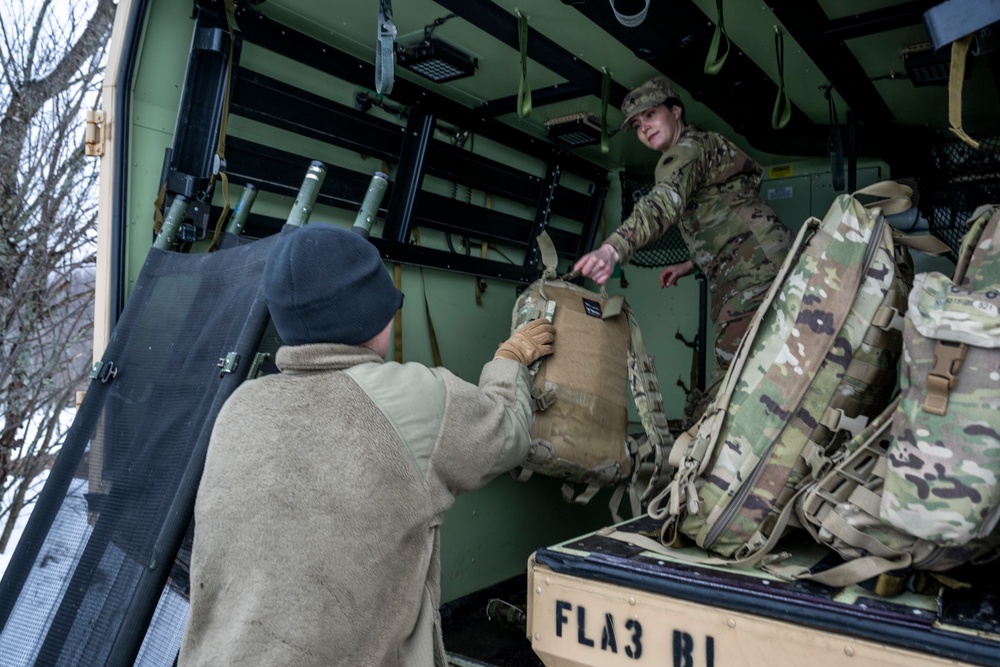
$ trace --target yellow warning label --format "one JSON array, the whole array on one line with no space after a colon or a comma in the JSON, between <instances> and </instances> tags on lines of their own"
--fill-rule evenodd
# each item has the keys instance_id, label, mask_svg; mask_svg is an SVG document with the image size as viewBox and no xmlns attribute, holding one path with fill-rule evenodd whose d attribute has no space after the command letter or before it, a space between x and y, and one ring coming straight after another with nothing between
<instances>
[{"instance_id":1,"label":"yellow warning label","mask_svg":"<svg viewBox=\"0 0 1000 667\"><path fill-rule=\"evenodd\" d=\"M782 166L769 167L768 172L768 178L772 179L792 177L793 169L792 165L780 165Z\"/></svg>"}]
</instances>

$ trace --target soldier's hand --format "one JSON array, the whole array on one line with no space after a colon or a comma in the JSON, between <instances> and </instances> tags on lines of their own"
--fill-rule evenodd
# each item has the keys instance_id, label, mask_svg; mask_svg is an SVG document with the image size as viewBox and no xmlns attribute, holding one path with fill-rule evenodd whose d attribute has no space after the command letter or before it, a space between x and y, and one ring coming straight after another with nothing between
<instances>
[{"instance_id":1,"label":"soldier's hand","mask_svg":"<svg viewBox=\"0 0 1000 667\"><path fill-rule=\"evenodd\" d=\"M617 251L609 244L605 243L595 250L581 257L574 265L574 270L602 285L611 277L615 265L619 259Z\"/></svg>"},{"instance_id":2,"label":"soldier's hand","mask_svg":"<svg viewBox=\"0 0 1000 667\"><path fill-rule=\"evenodd\" d=\"M553 344L555 330L552 324L545 319L538 319L528 323L513 333L510 338L501 344L495 354L494 359L511 359L527 366L539 358L550 354L553 350Z\"/></svg>"},{"instance_id":3,"label":"soldier's hand","mask_svg":"<svg viewBox=\"0 0 1000 667\"><path fill-rule=\"evenodd\" d=\"M693 271L693 262L690 260L682 263L669 265L660 275L660 282L661 288L664 288L675 285L680 278L689 274Z\"/></svg>"}]
</instances>

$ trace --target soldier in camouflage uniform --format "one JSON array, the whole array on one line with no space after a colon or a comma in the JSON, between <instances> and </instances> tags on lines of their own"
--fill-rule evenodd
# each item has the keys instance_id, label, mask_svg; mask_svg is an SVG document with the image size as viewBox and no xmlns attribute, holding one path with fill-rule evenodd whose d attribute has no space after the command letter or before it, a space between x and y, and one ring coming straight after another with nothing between
<instances>
[{"instance_id":1,"label":"soldier in camouflage uniform","mask_svg":"<svg viewBox=\"0 0 1000 667\"><path fill-rule=\"evenodd\" d=\"M622 129L636 128L641 143L662 153L655 172L655 187L636 204L630 217L597 249L583 256L573 268L602 285L609 279L616 263L626 263L637 251L655 242L672 226L677 224L690 252L692 262L668 267L661 279L661 287L673 284L679 276L698 267L708 279L712 309L711 317L716 327L715 361L703 395L692 392L685 407L685 423L694 421L714 394L752 318L774 278L790 246L791 236L772 209L759 198L762 168L741 149L718 133L703 131L685 123L682 104L666 76L653 78L627 95L621 107L626 116Z\"/></svg>"}]
</instances>

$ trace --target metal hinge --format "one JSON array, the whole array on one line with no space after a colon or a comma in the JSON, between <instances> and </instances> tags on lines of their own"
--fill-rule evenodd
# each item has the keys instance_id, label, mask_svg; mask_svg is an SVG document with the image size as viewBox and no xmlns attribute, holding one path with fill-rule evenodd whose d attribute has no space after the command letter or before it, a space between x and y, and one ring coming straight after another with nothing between
<instances>
[{"instance_id":1,"label":"metal hinge","mask_svg":"<svg viewBox=\"0 0 1000 667\"><path fill-rule=\"evenodd\" d=\"M89 375L89 379L99 379L102 383L106 383L115 378L118 373L118 367L112 362L97 361L93 364L92 369Z\"/></svg>"},{"instance_id":2,"label":"metal hinge","mask_svg":"<svg viewBox=\"0 0 1000 667\"><path fill-rule=\"evenodd\" d=\"M220 374L220 378L224 377L227 374L233 373L238 366L240 358L239 354L235 352L229 352L225 358L219 358L217 367L221 369Z\"/></svg>"},{"instance_id":3,"label":"metal hinge","mask_svg":"<svg viewBox=\"0 0 1000 667\"><path fill-rule=\"evenodd\" d=\"M85 125L85 154L88 156L103 156L105 151L105 142L104 123L106 119L106 113L102 110L88 110Z\"/></svg>"}]
</instances>

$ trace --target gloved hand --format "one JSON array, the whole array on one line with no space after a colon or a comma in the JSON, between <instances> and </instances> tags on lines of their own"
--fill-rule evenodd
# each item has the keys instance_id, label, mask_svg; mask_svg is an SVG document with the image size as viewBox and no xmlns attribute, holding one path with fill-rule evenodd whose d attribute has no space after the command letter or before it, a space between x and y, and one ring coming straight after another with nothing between
<instances>
[{"instance_id":1,"label":"gloved hand","mask_svg":"<svg viewBox=\"0 0 1000 667\"><path fill-rule=\"evenodd\" d=\"M494 359L511 359L527 366L539 358L549 354L553 351L554 329L553 325L545 319L537 319L526 324L515 332L504 342L499 347L495 354Z\"/></svg>"}]
</instances>

